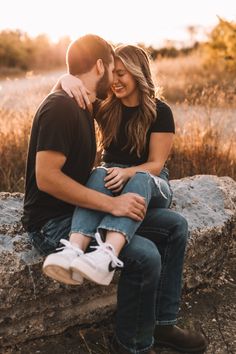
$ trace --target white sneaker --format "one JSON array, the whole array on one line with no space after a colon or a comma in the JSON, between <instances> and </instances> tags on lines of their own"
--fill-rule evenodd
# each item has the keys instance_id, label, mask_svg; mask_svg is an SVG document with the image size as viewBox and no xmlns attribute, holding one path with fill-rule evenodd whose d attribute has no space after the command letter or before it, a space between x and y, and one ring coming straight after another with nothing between
<instances>
[{"instance_id":1,"label":"white sneaker","mask_svg":"<svg viewBox=\"0 0 236 354\"><path fill-rule=\"evenodd\" d=\"M71 264L72 275L72 279L76 279L78 273L85 278L94 282L101 285L109 285L113 277L116 267L123 267L123 262L116 257L113 246L107 243L102 242L100 235L96 232L95 236L99 246L95 246L92 248L96 248L96 251L84 254L81 256L74 259Z\"/></svg>"},{"instance_id":2,"label":"white sneaker","mask_svg":"<svg viewBox=\"0 0 236 354\"><path fill-rule=\"evenodd\" d=\"M65 246L58 248L59 252L53 253L47 256L43 264L43 271L45 274L53 279L66 284L73 285L77 285L82 284L83 278L78 272L72 280L70 266L73 260L77 258L83 254L83 251L79 248L74 246L68 241L62 238L59 242Z\"/></svg>"}]
</instances>

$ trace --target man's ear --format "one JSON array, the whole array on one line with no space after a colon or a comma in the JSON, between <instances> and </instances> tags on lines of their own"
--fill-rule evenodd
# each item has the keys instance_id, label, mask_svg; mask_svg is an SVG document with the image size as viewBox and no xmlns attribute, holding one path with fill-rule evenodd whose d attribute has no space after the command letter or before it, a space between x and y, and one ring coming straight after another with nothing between
<instances>
[{"instance_id":1,"label":"man's ear","mask_svg":"<svg viewBox=\"0 0 236 354\"><path fill-rule=\"evenodd\" d=\"M101 76L103 75L105 70L104 65L102 59L98 59L96 63L96 66L98 74Z\"/></svg>"}]
</instances>

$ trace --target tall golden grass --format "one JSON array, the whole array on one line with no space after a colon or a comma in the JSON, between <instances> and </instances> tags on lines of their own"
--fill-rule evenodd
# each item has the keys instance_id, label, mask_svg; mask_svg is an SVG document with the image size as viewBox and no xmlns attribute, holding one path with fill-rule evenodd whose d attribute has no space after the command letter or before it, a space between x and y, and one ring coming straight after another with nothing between
<instances>
[{"instance_id":1,"label":"tall golden grass","mask_svg":"<svg viewBox=\"0 0 236 354\"><path fill-rule=\"evenodd\" d=\"M156 61L153 68L158 82L163 89L163 95L172 108L174 113L176 125L176 133L174 146L168 162L171 179L180 178L197 174L212 174L220 176L229 176L236 179L236 151L235 146L236 138L236 103L233 79L226 79L226 76L222 77L213 70L205 69L198 56L192 56L173 59L162 59ZM12 101L11 92L5 96L2 91L2 103L0 107L0 191L24 191L25 164L27 156L27 147L32 119L38 105L55 81L55 77L48 80L44 79L36 85L32 84L20 97L20 92Z\"/></svg>"}]
</instances>

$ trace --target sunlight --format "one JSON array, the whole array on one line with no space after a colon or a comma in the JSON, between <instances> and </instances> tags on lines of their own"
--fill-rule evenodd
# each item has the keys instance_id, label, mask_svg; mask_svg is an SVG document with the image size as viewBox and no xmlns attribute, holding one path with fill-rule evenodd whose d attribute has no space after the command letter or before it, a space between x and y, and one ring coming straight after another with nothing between
<instances>
[{"instance_id":1,"label":"sunlight","mask_svg":"<svg viewBox=\"0 0 236 354\"><path fill-rule=\"evenodd\" d=\"M236 4L234 0L226 0L223 2L219 0L211 1L200 0L197 2L191 2L187 0L182 0L175 2L168 0L161 3L156 0L145 0L145 6L142 1L125 1L127 0L114 1L100 0L99 2L94 0L87 2L79 2L75 0L68 0L65 2L59 2L55 0L48 1L46 0L36 1L24 0L20 1L14 0L10 0L1 5L0 30L7 29L20 29L34 36L43 33L47 34L54 42L63 36L68 35L73 39L87 33L95 33L115 43L122 42L126 43L131 42L136 43L159 44L168 39L173 40L186 41L190 38L186 29L189 25L198 27L201 37L207 29L208 30L217 23L217 15L231 21L236 18Z\"/></svg>"}]
</instances>

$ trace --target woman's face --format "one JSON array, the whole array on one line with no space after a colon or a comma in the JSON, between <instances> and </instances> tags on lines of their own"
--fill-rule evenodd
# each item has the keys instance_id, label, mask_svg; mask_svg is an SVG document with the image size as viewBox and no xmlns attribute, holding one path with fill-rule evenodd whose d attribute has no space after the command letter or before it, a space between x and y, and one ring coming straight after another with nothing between
<instances>
[{"instance_id":1,"label":"woman's face","mask_svg":"<svg viewBox=\"0 0 236 354\"><path fill-rule=\"evenodd\" d=\"M134 105L138 104L138 88L136 82L134 78L126 68L120 59L115 59L114 81L111 87L111 88L113 92L116 96L118 98L125 104Z\"/></svg>"}]
</instances>

